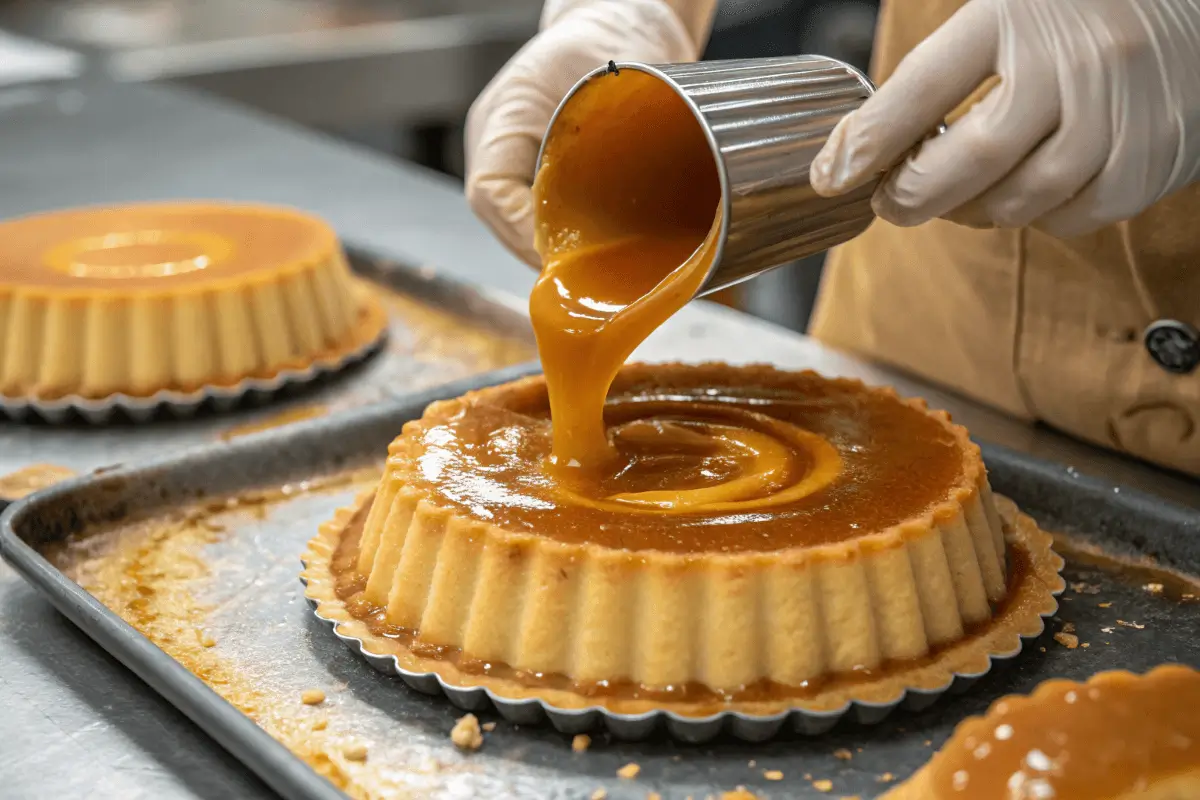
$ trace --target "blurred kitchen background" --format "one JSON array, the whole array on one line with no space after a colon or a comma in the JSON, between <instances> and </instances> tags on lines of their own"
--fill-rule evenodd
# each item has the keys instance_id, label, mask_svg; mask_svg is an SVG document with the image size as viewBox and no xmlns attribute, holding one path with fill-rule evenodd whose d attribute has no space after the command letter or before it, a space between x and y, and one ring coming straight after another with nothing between
<instances>
[{"instance_id":1,"label":"blurred kitchen background","mask_svg":"<svg viewBox=\"0 0 1200 800\"><path fill-rule=\"evenodd\" d=\"M0 105L20 101L22 91L59 79L176 82L462 178L462 123L470 103L504 61L535 32L542 0L0 0ZM864 69L868 65L878 0L722 0L706 58L756 57L806 52L834 56ZM805 328L823 261L815 256L740 286L724 302L794 329Z\"/></svg>"}]
</instances>

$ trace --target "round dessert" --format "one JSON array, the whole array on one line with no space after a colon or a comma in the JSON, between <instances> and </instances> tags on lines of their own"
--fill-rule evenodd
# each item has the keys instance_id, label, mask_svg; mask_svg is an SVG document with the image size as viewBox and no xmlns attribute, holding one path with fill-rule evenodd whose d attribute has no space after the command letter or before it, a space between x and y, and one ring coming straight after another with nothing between
<instances>
[{"instance_id":1,"label":"round dessert","mask_svg":"<svg viewBox=\"0 0 1200 800\"><path fill-rule=\"evenodd\" d=\"M119 394L139 398L165 391L192 393L206 387L232 387L249 378L272 378L286 371L336 365L375 342L387 326L384 310L351 275L332 228L319 220L293 210L250 205L173 203L71 210L36 215L0 222L0 396L50 401L70 395L93 400Z\"/></svg>"},{"instance_id":2,"label":"round dessert","mask_svg":"<svg viewBox=\"0 0 1200 800\"><path fill-rule=\"evenodd\" d=\"M562 707L601 705L623 713L668 706L682 714L701 715L733 707L761 713L780 708L839 709L850 699L890 703L908 688L944 689L955 673L984 673L992 655L1016 653L1021 635L1037 635L1062 583L1047 535L997 508L977 446L943 413L855 381L826 379L814 373L715 365L628 365L617 375L604 410L610 458L593 470L553 461L547 384L538 376L433 404L392 443L384 476L376 489L323 528L305 555L307 591L325 617L372 652L395 656L407 670L437 672L456 686L485 685L507 697L538 696Z\"/></svg>"},{"instance_id":3,"label":"round dessert","mask_svg":"<svg viewBox=\"0 0 1200 800\"><path fill-rule=\"evenodd\" d=\"M962 721L946 746L908 781L884 796L888 800L999 800L1051 798L1055 800L1178 800L1200 797L1200 716L1194 712L1200 701L1200 672L1180 665L1168 665L1139 676L1123 671L1101 673L1083 684L1056 679L1042 683L1031 696L1012 696L997 701L984 716Z\"/></svg>"}]
</instances>

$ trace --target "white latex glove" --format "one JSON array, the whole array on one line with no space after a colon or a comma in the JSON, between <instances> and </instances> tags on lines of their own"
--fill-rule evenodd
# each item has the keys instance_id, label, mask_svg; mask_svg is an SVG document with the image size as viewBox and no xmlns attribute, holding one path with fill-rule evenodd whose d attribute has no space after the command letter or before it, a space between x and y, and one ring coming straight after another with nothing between
<instances>
[{"instance_id":1,"label":"white latex glove","mask_svg":"<svg viewBox=\"0 0 1200 800\"><path fill-rule=\"evenodd\" d=\"M537 153L552 113L568 90L586 73L610 60L660 63L696 61L706 41L716 0L548 0L543 9L540 32L508 62L473 103L466 121L466 194L471 207L511 251L536 268L541 262L533 247L534 231L531 189Z\"/></svg>"},{"instance_id":2,"label":"white latex glove","mask_svg":"<svg viewBox=\"0 0 1200 800\"><path fill-rule=\"evenodd\" d=\"M876 214L898 225L911 226L939 216L974 225L1012 227L1034 225L1058 237L1076 236L1133 216L1161 198L1200 177L1200 0L972 0L906 57L876 94L839 124L810 169L814 189L825 196L843 193L894 165L920 144L919 150L890 172L873 199ZM1001 82L941 135L920 143L942 120L994 73Z\"/></svg>"}]
</instances>

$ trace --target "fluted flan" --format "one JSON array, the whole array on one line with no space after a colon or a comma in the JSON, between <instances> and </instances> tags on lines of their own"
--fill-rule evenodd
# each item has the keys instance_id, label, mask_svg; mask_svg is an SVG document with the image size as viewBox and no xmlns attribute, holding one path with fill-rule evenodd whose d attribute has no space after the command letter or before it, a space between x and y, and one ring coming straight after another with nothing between
<instances>
[{"instance_id":1,"label":"fluted flan","mask_svg":"<svg viewBox=\"0 0 1200 800\"><path fill-rule=\"evenodd\" d=\"M8 397L50 400L66 396L101 398L117 394L146 398L160 391L192 392L210 386L229 387L249 378L271 378L286 370L302 370L319 363L334 364L380 338L387 320L381 306L352 275L332 229L320 220L289 208L215 203L163 203L58 211L0 222L0 394Z\"/></svg>"},{"instance_id":2,"label":"fluted flan","mask_svg":"<svg viewBox=\"0 0 1200 800\"><path fill-rule=\"evenodd\" d=\"M324 526L305 554L307 590L322 612L376 653L395 655L409 669L438 672L452 684L489 686L507 697L539 696L566 707L599 703L626 712L667 705L682 713L702 714L731 705L760 712L782 707L835 708L851 698L884 703L910 687L941 688L955 672L986 672L991 654L1015 652L1021 635L1037 634L1061 584L1048 536L997 507L978 448L948 416L886 390L806 372L716 365L629 365L617 376L605 412L616 460L599 480L574 479L567 468L550 465L551 433L545 381L537 376L432 405L393 442L379 487Z\"/></svg>"},{"instance_id":3,"label":"fluted flan","mask_svg":"<svg viewBox=\"0 0 1200 800\"><path fill-rule=\"evenodd\" d=\"M886 800L1121 800L1191 800L1200 794L1200 672L1182 665L1164 665L1140 676L1124 671L1103 672L1082 683L1060 680L1044 681L1030 696L1010 696L997 701L985 715L962 721L945 747L910 779L887 794Z\"/></svg>"}]
</instances>

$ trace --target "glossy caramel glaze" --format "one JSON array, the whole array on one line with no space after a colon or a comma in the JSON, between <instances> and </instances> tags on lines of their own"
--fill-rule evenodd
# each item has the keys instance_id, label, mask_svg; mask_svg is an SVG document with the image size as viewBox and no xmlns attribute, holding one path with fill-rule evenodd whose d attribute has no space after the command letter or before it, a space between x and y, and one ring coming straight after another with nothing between
<instances>
[{"instance_id":1,"label":"glossy caramel glaze","mask_svg":"<svg viewBox=\"0 0 1200 800\"><path fill-rule=\"evenodd\" d=\"M530 298L530 312L547 381L554 422L553 462L561 471L612 472L614 452L605 434L603 413L605 395L620 366L646 337L694 296L712 265L720 222L720 184L713 155L702 128L687 105L664 81L646 73L628 71L591 81L579 90L560 113L549 132L534 188L537 245L544 267Z\"/></svg>"},{"instance_id":2,"label":"glossy caramel glaze","mask_svg":"<svg viewBox=\"0 0 1200 800\"><path fill-rule=\"evenodd\" d=\"M24 288L58 292L164 292L241 280L254 273L307 264L326 257L338 247L333 230L320 220L286 209L211 203L163 203L117 207L82 208L34 215L0 222L0 288Z\"/></svg>"},{"instance_id":3,"label":"glossy caramel glaze","mask_svg":"<svg viewBox=\"0 0 1200 800\"><path fill-rule=\"evenodd\" d=\"M553 442L545 384L534 378L516 392L483 392L431 407L423 419L409 425L392 449L391 468L403 471L409 484L443 505L512 531L533 533L566 542L588 542L608 547L683 552L714 551L768 551L835 542L871 534L929 513L934 506L975 485L965 432L889 391L865 389L860 383L760 367L632 365L617 377L605 413L612 435L616 468L599 478L571 481L544 469ZM762 459L744 450L727 451L713 436L716 423L778 437L781 451L769 453L782 465L771 481L741 487L741 501L682 507L671 498L681 490L706 490L726 498L728 487L744 476L761 477ZM771 502L811 477L827 445L837 461L837 472L788 502ZM594 503L624 493L666 493L665 509L649 503ZM810 432L811 438L787 439L789 429Z\"/></svg>"},{"instance_id":4,"label":"glossy caramel glaze","mask_svg":"<svg viewBox=\"0 0 1200 800\"><path fill-rule=\"evenodd\" d=\"M1200 673L1183 666L1162 666L1142 677L1125 672L1103 673L1082 684L1059 680L1046 681L1029 697L1008 697L994 704L986 716L962 722L948 745L931 761L927 795L932 799L1010 800L1014 798L1046 798L1054 800L1096 800L1132 796L1159 781L1193 775L1192 791L1200 790ZM1169 797L1197 796L1189 793Z\"/></svg>"}]
</instances>

